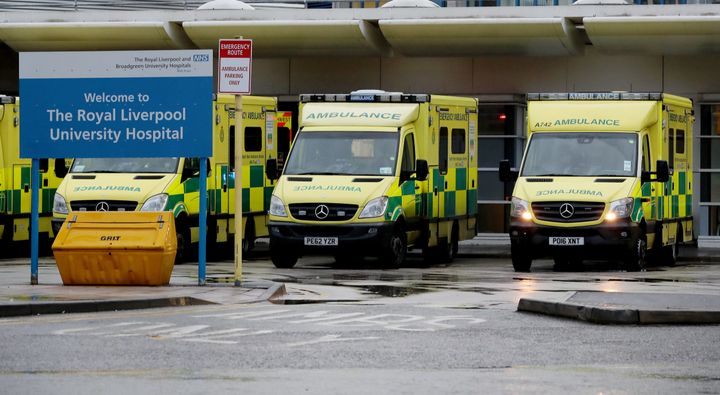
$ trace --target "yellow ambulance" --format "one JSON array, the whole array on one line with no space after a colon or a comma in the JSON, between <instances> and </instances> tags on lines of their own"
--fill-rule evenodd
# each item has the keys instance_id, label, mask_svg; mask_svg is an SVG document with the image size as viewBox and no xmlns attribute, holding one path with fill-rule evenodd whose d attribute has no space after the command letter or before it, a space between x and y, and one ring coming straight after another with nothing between
<instances>
[{"instance_id":1,"label":"yellow ambulance","mask_svg":"<svg viewBox=\"0 0 720 395\"><path fill-rule=\"evenodd\" d=\"M274 266L282 268L294 267L299 257L308 254L334 255L339 262L362 256L378 256L385 267L396 267L404 260L407 248L421 248L427 257L449 262L457 252L458 240L472 238L476 233L477 192L477 158L476 149L477 101L473 98L420 94L407 94L363 89L347 94L306 94L300 96L299 130L270 203L270 251Z\"/></svg>"},{"instance_id":2,"label":"yellow ambulance","mask_svg":"<svg viewBox=\"0 0 720 395\"><path fill-rule=\"evenodd\" d=\"M517 178L512 197L510 231L512 261L515 271L529 271L534 258L552 256L558 271L580 264L584 258L620 258L629 271L643 270L648 260L673 264L680 244L694 240L692 185L692 130L694 121L692 100L664 93L612 93L545 93L528 95L528 139L519 173L511 171L509 161L500 162L500 177L504 182Z\"/></svg>"},{"instance_id":3,"label":"yellow ambulance","mask_svg":"<svg viewBox=\"0 0 720 395\"><path fill-rule=\"evenodd\" d=\"M178 261L187 258L191 243L197 243L199 236L199 175L200 163L198 158L77 158L73 162L68 175L55 193L53 209L53 228L58 229L71 211L172 211L175 217L178 242ZM242 170L243 218L243 250L251 249L256 238L267 236L267 211L277 172L278 145L290 145L283 142L291 126L291 118L283 119L281 128L277 127L277 99L269 97L243 96L242 124L244 141ZM208 206L207 235L208 245L223 244L231 251L235 230L234 223L236 186L235 181L235 97L230 95L218 95L213 102L213 155L209 160L207 179ZM218 248L208 248L208 252L216 252Z\"/></svg>"},{"instance_id":4,"label":"yellow ambulance","mask_svg":"<svg viewBox=\"0 0 720 395\"><path fill-rule=\"evenodd\" d=\"M5 244L20 241L29 241L30 235L31 196L32 191L31 180L31 159L19 159L19 101L18 97L0 95L0 243ZM65 159L40 159L39 212L40 216L39 227L39 234L42 247L47 247L47 240L53 236L50 224L52 213L52 197L67 171Z\"/></svg>"}]
</instances>

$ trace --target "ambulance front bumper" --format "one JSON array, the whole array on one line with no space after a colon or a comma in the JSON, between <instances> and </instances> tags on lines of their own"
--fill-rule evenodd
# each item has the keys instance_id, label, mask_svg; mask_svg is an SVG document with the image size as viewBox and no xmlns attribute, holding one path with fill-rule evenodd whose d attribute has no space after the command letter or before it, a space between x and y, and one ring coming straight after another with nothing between
<instances>
[{"instance_id":1,"label":"ambulance front bumper","mask_svg":"<svg viewBox=\"0 0 720 395\"><path fill-rule=\"evenodd\" d=\"M534 223L514 220L510 225L510 239L514 247L526 252L534 258L563 255L589 259L590 258L606 259L622 257L633 248L635 242L641 233L639 224L627 220L590 226L576 227L560 227L540 225ZM579 241L582 245L576 245Z\"/></svg>"},{"instance_id":2,"label":"ambulance front bumper","mask_svg":"<svg viewBox=\"0 0 720 395\"><path fill-rule=\"evenodd\" d=\"M310 254L323 255L332 255L354 253L361 255L378 255L389 243L394 224L390 223L374 223L330 225L301 224L271 221L268 226L269 228L271 248L280 251L285 251L294 255L299 256Z\"/></svg>"}]
</instances>

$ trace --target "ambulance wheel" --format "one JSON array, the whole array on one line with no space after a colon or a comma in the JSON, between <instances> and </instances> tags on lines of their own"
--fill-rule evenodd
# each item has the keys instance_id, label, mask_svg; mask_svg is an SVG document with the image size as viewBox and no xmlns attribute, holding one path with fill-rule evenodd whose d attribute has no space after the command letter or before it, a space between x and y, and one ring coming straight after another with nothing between
<instances>
[{"instance_id":1,"label":"ambulance wheel","mask_svg":"<svg viewBox=\"0 0 720 395\"><path fill-rule=\"evenodd\" d=\"M513 267L516 272L530 272L530 268L532 263L532 258L527 252L522 250L516 243L511 243L511 259Z\"/></svg>"},{"instance_id":2,"label":"ambulance wheel","mask_svg":"<svg viewBox=\"0 0 720 395\"><path fill-rule=\"evenodd\" d=\"M381 253L380 260L382 264L385 268L392 269L398 268L401 265L405 258L407 250L406 234L400 227L396 227L391 236L388 244Z\"/></svg>"},{"instance_id":3,"label":"ambulance wheel","mask_svg":"<svg viewBox=\"0 0 720 395\"><path fill-rule=\"evenodd\" d=\"M454 246L452 241L448 241L441 243L437 246L435 250L435 254L436 258L439 263L452 263L454 256L453 252L454 250Z\"/></svg>"},{"instance_id":4,"label":"ambulance wheel","mask_svg":"<svg viewBox=\"0 0 720 395\"><path fill-rule=\"evenodd\" d=\"M646 236L643 234L641 234L634 243L632 250L629 251L624 261L625 269L630 272L634 272L639 271L644 269L646 265L647 253L647 245Z\"/></svg>"},{"instance_id":5,"label":"ambulance wheel","mask_svg":"<svg viewBox=\"0 0 720 395\"><path fill-rule=\"evenodd\" d=\"M296 256L275 252L277 253L271 253L271 259L273 263L276 268L293 268L295 265L298 259Z\"/></svg>"},{"instance_id":6,"label":"ambulance wheel","mask_svg":"<svg viewBox=\"0 0 720 395\"><path fill-rule=\"evenodd\" d=\"M272 237L270 240L270 252L271 260L276 268L293 268L298 260L298 256L294 255L287 251L282 250L274 245Z\"/></svg>"},{"instance_id":7,"label":"ambulance wheel","mask_svg":"<svg viewBox=\"0 0 720 395\"><path fill-rule=\"evenodd\" d=\"M676 238L675 239L675 243L672 245L662 247L660 253L660 263L669 266L674 266L676 262L679 253L680 245L680 241L682 237L682 228L678 225Z\"/></svg>"},{"instance_id":8,"label":"ambulance wheel","mask_svg":"<svg viewBox=\"0 0 720 395\"><path fill-rule=\"evenodd\" d=\"M454 223L451 235L451 254L452 258L457 257L459 249L459 237L458 222Z\"/></svg>"},{"instance_id":9,"label":"ambulance wheel","mask_svg":"<svg viewBox=\"0 0 720 395\"><path fill-rule=\"evenodd\" d=\"M179 264L184 263L188 259L190 246L191 242L189 228L181 224L176 229L177 248L175 260L175 264Z\"/></svg>"},{"instance_id":10,"label":"ambulance wheel","mask_svg":"<svg viewBox=\"0 0 720 395\"><path fill-rule=\"evenodd\" d=\"M254 223L250 217L246 223L242 241L242 250L243 254L250 252L253 248L255 239L254 234Z\"/></svg>"}]
</instances>

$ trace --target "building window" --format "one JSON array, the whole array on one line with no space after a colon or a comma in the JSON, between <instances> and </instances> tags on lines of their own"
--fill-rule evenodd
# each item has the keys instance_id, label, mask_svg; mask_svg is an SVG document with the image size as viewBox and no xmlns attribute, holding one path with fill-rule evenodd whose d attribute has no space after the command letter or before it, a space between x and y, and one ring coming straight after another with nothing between
<instances>
[{"instance_id":1,"label":"building window","mask_svg":"<svg viewBox=\"0 0 720 395\"><path fill-rule=\"evenodd\" d=\"M519 101L514 103L480 103L478 111L478 138L477 142L478 166L478 233L504 233L508 231L509 219L508 215L509 199L515 183L502 183L498 177L498 163L504 159L509 159L514 169L519 168L525 141L525 104Z\"/></svg>"},{"instance_id":2,"label":"building window","mask_svg":"<svg viewBox=\"0 0 720 395\"><path fill-rule=\"evenodd\" d=\"M701 216L700 221L702 225L699 231L700 235L720 236L720 104L703 104L700 110L700 136L699 140L700 158L699 174L700 182L700 198ZM679 134L676 141L680 143ZM681 147L677 146L678 152Z\"/></svg>"}]
</instances>

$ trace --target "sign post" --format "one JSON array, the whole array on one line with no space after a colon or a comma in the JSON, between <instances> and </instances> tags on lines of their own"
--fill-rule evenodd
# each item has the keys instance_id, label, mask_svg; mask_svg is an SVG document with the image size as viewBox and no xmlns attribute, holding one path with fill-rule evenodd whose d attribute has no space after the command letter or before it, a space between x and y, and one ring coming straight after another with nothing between
<instances>
[{"instance_id":1,"label":"sign post","mask_svg":"<svg viewBox=\"0 0 720 395\"><path fill-rule=\"evenodd\" d=\"M201 157L202 168L206 158L212 155L212 83L213 71L211 50L180 50L174 51L40 52L20 52L20 91L23 102L20 108L20 157L33 159L31 282L37 284L38 192L38 158L62 158ZM206 189L200 189L200 221L206 221ZM199 254L199 283L204 285L204 254ZM199 224L200 239L204 240L206 231L205 222ZM204 188L206 173L201 173L199 183Z\"/></svg>"},{"instance_id":2,"label":"sign post","mask_svg":"<svg viewBox=\"0 0 720 395\"><path fill-rule=\"evenodd\" d=\"M236 183L235 204L235 261L234 282L235 286L241 286L242 274L242 251L243 229L242 178L243 158L242 151L244 147L244 131L242 125L243 114L242 105L242 95L251 94L252 50L252 40L239 38L240 39L219 39L218 82L218 92L235 94L236 127L235 166Z\"/></svg>"}]
</instances>

